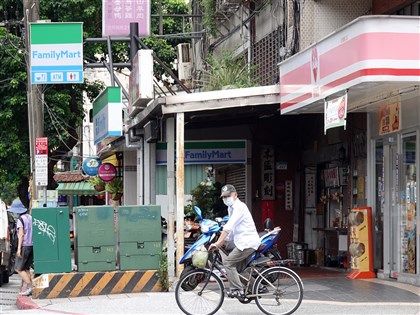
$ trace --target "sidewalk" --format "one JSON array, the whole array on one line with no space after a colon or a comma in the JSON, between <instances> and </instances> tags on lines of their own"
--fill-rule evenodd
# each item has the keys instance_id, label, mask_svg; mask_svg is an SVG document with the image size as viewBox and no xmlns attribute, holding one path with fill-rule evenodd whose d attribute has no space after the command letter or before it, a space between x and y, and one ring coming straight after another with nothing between
<instances>
[{"instance_id":1,"label":"sidewalk","mask_svg":"<svg viewBox=\"0 0 420 315\"><path fill-rule=\"evenodd\" d=\"M344 313L336 311L340 308L346 309L345 314L417 314L420 310L420 288L390 280L373 279L357 280L346 278L347 273L328 270L300 267L302 268L293 268L302 278L304 285L304 299L302 305L295 314L322 314L329 311L333 314ZM176 305L174 293L171 289L170 292L153 292L105 295L84 297L45 300L19 296L16 301L19 310L7 312L3 314L18 314L20 310L28 310L24 313L39 314L149 314L183 314ZM235 300L226 298L222 308L217 314L257 314L261 313L254 303L244 305Z\"/></svg>"}]
</instances>

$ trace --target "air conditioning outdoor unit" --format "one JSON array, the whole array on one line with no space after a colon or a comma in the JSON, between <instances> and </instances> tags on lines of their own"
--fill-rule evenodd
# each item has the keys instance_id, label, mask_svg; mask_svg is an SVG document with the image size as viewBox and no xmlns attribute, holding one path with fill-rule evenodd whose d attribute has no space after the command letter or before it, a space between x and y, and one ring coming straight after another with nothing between
<instances>
[{"instance_id":1,"label":"air conditioning outdoor unit","mask_svg":"<svg viewBox=\"0 0 420 315\"><path fill-rule=\"evenodd\" d=\"M178 70L178 78L181 80L190 80L192 75L191 73L192 71L191 45L188 43L182 43L177 45Z\"/></svg>"}]
</instances>

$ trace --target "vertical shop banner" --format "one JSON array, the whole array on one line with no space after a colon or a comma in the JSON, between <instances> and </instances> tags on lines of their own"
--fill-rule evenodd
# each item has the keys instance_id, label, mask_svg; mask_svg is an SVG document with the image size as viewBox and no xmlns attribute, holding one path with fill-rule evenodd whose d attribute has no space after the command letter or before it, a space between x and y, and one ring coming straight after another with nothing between
<instances>
[{"instance_id":1,"label":"vertical shop banner","mask_svg":"<svg viewBox=\"0 0 420 315\"><path fill-rule=\"evenodd\" d=\"M262 184L262 192L261 194L262 200L275 200L275 165L274 146L263 146L261 152L261 162Z\"/></svg>"},{"instance_id":2,"label":"vertical shop banner","mask_svg":"<svg viewBox=\"0 0 420 315\"><path fill-rule=\"evenodd\" d=\"M324 133L325 135L328 129L338 127L343 125L345 130L346 128L347 104L347 93L344 95L329 101L324 101Z\"/></svg>"},{"instance_id":3,"label":"vertical shop banner","mask_svg":"<svg viewBox=\"0 0 420 315\"><path fill-rule=\"evenodd\" d=\"M134 22L138 23L138 28L139 36L144 37L150 36L151 0L102 0L102 36L128 36L130 33L130 23Z\"/></svg>"},{"instance_id":4,"label":"vertical shop banner","mask_svg":"<svg viewBox=\"0 0 420 315\"><path fill-rule=\"evenodd\" d=\"M35 141L35 184L38 186L47 186L48 184L48 137L38 137Z\"/></svg>"},{"instance_id":5,"label":"vertical shop banner","mask_svg":"<svg viewBox=\"0 0 420 315\"><path fill-rule=\"evenodd\" d=\"M392 103L380 106L379 111L379 134L382 135L390 133L399 131L401 128L401 117L400 104L399 100Z\"/></svg>"},{"instance_id":6,"label":"vertical shop banner","mask_svg":"<svg viewBox=\"0 0 420 315\"><path fill-rule=\"evenodd\" d=\"M316 197L315 186L316 174L307 172L305 175L305 193L306 200L305 204L306 208L315 208L316 206Z\"/></svg>"},{"instance_id":7,"label":"vertical shop banner","mask_svg":"<svg viewBox=\"0 0 420 315\"><path fill-rule=\"evenodd\" d=\"M293 184L292 180L286 180L285 183L285 210L293 210Z\"/></svg>"}]
</instances>

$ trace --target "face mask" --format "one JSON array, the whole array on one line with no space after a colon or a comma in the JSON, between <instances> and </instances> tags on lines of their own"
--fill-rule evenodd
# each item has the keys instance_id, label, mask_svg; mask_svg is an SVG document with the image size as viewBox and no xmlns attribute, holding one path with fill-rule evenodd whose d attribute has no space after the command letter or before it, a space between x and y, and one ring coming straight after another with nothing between
<instances>
[{"instance_id":1,"label":"face mask","mask_svg":"<svg viewBox=\"0 0 420 315\"><path fill-rule=\"evenodd\" d=\"M223 201L226 206L232 206L234 202L234 201L233 197L229 197L227 198L223 198Z\"/></svg>"}]
</instances>

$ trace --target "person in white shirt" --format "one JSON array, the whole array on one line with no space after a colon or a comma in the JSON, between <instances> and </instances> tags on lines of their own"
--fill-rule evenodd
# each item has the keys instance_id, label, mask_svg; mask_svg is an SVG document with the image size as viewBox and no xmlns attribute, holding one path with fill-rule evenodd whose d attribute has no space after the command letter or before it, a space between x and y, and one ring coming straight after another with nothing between
<instances>
[{"instance_id":1,"label":"person in white shirt","mask_svg":"<svg viewBox=\"0 0 420 315\"><path fill-rule=\"evenodd\" d=\"M244 298L244 289L238 271L244 268L250 255L260 246L260 239L252 216L246 204L239 200L236 189L233 185L228 184L222 187L221 192L221 197L224 203L228 208L229 221L224 226L219 238L215 243L211 244L209 250L213 250L218 249L223 246L227 238L234 242L234 249L227 255L222 255L223 262L226 272L231 292L227 292L229 297Z\"/></svg>"}]
</instances>

